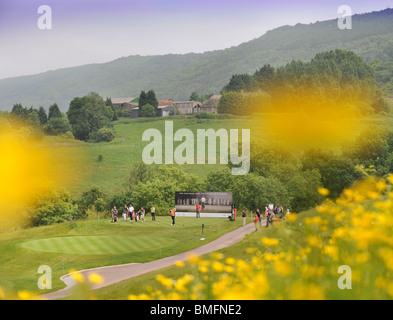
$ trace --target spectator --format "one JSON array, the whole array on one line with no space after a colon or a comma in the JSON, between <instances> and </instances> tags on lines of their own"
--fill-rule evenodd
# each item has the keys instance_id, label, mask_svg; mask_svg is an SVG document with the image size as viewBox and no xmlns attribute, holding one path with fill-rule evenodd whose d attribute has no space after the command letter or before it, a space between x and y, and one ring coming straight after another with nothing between
<instances>
[{"instance_id":1,"label":"spectator","mask_svg":"<svg viewBox=\"0 0 393 320\"><path fill-rule=\"evenodd\" d=\"M112 223L117 222L117 216L118 212L116 206L114 206L114 207L111 211L111 215L112 219L111 221Z\"/></svg>"},{"instance_id":2,"label":"spectator","mask_svg":"<svg viewBox=\"0 0 393 320\"><path fill-rule=\"evenodd\" d=\"M196 204L196 218L200 218L200 212L201 206L198 204Z\"/></svg>"},{"instance_id":3,"label":"spectator","mask_svg":"<svg viewBox=\"0 0 393 320\"><path fill-rule=\"evenodd\" d=\"M171 223L172 226L175 225L175 215L176 209L174 208L175 209L171 209L170 212L172 220L172 225Z\"/></svg>"}]
</instances>

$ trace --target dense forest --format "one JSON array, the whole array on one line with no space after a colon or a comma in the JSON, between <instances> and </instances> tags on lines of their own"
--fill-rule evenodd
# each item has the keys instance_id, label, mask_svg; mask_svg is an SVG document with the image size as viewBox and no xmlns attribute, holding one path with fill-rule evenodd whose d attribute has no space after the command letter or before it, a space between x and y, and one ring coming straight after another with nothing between
<instances>
[{"instance_id":1,"label":"dense forest","mask_svg":"<svg viewBox=\"0 0 393 320\"><path fill-rule=\"evenodd\" d=\"M389 111L387 103L384 99L382 91L378 87L374 69L361 58L352 52L338 49L336 50L317 54L310 62L293 61L283 66L275 68L270 65L265 65L252 74L236 74L232 76L228 84L222 90L223 95L218 105L218 112L239 115L249 115L260 112L295 112L301 109L308 114L314 114L319 110L333 111L339 107L341 113L345 109L353 109L354 113L366 115Z\"/></svg>"},{"instance_id":2,"label":"dense forest","mask_svg":"<svg viewBox=\"0 0 393 320\"><path fill-rule=\"evenodd\" d=\"M337 26L337 20L318 22L307 25L284 26L268 32L261 37L231 48L198 54L151 56L129 56L105 64L95 64L46 72L38 75L13 78L0 80L0 110L10 110L16 102L24 105L47 106L56 101L63 112L67 110L70 101L77 96L84 96L92 91L106 97L124 97L137 96L139 92L148 88L153 88L159 99L188 99L192 92L207 93L218 93L233 74L252 73L263 65L269 64L274 67L282 66L293 60L310 61L317 53L340 49L352 51L361 57L375 69L378 85L386 96L393 96L393 76L392 72L393 54L393 9L387 9L383 11L353 16L353 30L340 30Z\"/></svg>"}]
</instances>

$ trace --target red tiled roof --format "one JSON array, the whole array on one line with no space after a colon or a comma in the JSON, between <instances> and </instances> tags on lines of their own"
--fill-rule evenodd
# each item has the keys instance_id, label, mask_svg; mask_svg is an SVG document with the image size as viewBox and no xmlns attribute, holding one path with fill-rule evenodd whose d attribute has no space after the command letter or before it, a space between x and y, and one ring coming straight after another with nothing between
<instances>
[{"instance_id":1,"label":"red tiled roof","mask_svg":"<svg viewBox=\"0 0 393 320\"><path fill-rule=\"evenodd\" d=\"M173 104L173 100L158 100L158 104L161 106L166 106L171 105Z\"/></svg>"}]
</instances>

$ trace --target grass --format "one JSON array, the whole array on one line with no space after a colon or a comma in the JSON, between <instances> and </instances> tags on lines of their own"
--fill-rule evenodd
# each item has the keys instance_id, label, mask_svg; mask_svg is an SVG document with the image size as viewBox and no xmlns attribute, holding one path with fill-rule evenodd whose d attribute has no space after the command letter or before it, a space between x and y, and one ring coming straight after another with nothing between
<instances>
[{"instance_id":1,"label":"grass","mask_svg":"<svg viewBox=\"0 0 393 320\"><path fill-rule=\"evenodd\" d=\"M38 269L40 265L46 265L52 268L52 284L53 290L61 289L65 285L58 279L72 270L79 270L119 264L148 262L190 250L200 245L211 241L241 225L240 221L232 222L226 219L214 218L204 218L198 219L182 217L176 218L176 225L171 227L171 218L164 216L157 217L155 222L151 222L148 215L145 223L133 223L120 221L116 224L110 223L110 218L106 219L87 221L79 221L0 234L0 287L5 291L16 292L22 290L27 290L36 293L43 293L37 291ZM206 240L200 242L202 222L205 226L203 236Z\"/></svg>"},{"instance_id":2,"label":"grass","mask_svg":"<svg viewBox=\"0 0 393 320\"><path fill-rule=\"evenodd\" d=\"M266 124L272 122L280 123L282 115L276 114L264 114L255 119L236 118L223 120L213 119L175 118L138 119L122 118L113 124L117 135L116 139L109 143L98 143L92 144L62 137L46 137L58 156L60 162L59 166L64 172L63 178L60 184L66 187L70 192L73 198L78 198L93 186L98 185L104 193L114 194L125 182L133 163L142 160L142 152L149 142L142 142L142 136L145 130L152 128L164 133L165 121L174 121L174 132L183 128L190 129L194 134L195 140L197 130L211 128L215 130L222 128L227 129L251 129L252 142L266 142L270 141L264 129ZM359 119L359 129L368 127L391 128L393 117L377 115L370 117ZM210 165L173 165L179 167L187 173L191 173L204 178L211 172L225 166L218 163ZM179 142L173 144L175 148Z\"/></svg>"},{"instance_id":3,"label":"grass","mask_svg":"<svg viewBox=\"0 0 393 320\"><path fill-rule=\"evenodd\" d=\"M186 264L182 267L173 266L159 270L106 287L94 291L93 296L100 300L123 300L127 299L129 295L137 295L149 292L149 290L166 290L156 279L157 275L163 275L168 278L173 279L178 279L187 274L191 274L197 279L201 278L201 275L192 264ZM258 227L258 231L246 236L246 238L238 243L216 252L223 254L225 258L231 257L237 259L243 259L250 263L250 254L246 252L248 248L258 248L262 255L267 249L261 243L260 239L264 237L279 238L285 248L285 243L292 244L296 244L300 246L304 246L305 236L300 222L290 224L282 223L277 227L273 228ZM305 218L315 216L317 210L313 209L301 214L302 221ZM214 254L207 254L201 257L202 260L215 261Z\"/></svg>"},{"instance_id":4,"label":"grass","mask_svg":"<svg viewBox=\"0 0 393 320\"><path fill-rule=\"evenodd\" d=\"M62 183L70 192L73 197L78 198L83 193L95 185L99 186L103 192L112 194L125 183L125 179L128 175L132 164L142 160L142 152L149 142L142 142L142 136L145 130L152 128L164 133L166 120L174 121L174 132L183 128L191 129L196 140L196 130L210 128L217 130L221 128L230 129L236 129L251 128L250 120L237 118L224 120L187 118L183 119L164 118L152 119L134 119L122 118L114 123L117 138L109 143L101 143L91 144L61 137L47 137L60 159L64 158L68 160L63 162L62 167L65 172ZM210 172L226 166L218 163L210 165L174 165L182 168L185 172L195 174L203 178Z\"/></svg>"}]
</instances>

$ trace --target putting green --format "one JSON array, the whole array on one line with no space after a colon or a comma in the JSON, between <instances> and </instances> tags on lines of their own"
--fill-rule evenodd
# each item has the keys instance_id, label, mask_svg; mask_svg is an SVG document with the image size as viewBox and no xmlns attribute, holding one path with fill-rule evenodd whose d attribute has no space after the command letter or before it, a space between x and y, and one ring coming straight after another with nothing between
<instances>
[{"instance_id":1,"label":"putting green","mask_svg":"<svg viewBox=\"0 0 393 320\"><path fill-rule=\"evenodd\" d=\"M143 235L140 235L131 237L115 236L79 236L57 237L34 240L25 242L21 244L24 249L43 252L67 254L90 255L110 255L121 254L144 251L149 251L174 245L179 241L176 239Z\"/></svg>"}]
</instances>

